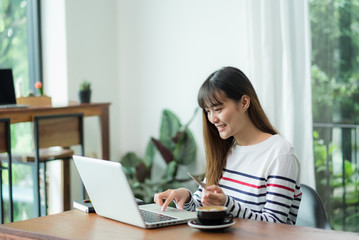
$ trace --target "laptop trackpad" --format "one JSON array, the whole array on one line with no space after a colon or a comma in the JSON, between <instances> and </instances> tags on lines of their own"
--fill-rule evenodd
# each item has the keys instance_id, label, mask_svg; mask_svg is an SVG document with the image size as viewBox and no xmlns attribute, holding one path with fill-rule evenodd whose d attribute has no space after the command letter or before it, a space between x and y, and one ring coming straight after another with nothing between
<instances>
[{"instance_id":1,"label":"laptop trackpad","mask_svg":"<svg viewBox=\"0 0 359 240\"><path fill-rule=\"evenodd\" d=\"M159 206L156 204L147 204L139 206L139 208L145 210L155 212L166 215L182 219L192 219L196 218L196 213L178 209L171 207L167 207L165 211L163 213L161 210L161 206Z\"/></svg>"}]
</instances>

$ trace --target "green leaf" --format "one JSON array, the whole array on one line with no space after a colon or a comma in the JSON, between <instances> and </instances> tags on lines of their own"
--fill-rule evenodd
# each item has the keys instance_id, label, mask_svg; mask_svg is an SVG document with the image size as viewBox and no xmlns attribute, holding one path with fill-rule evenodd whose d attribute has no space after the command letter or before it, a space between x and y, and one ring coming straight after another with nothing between
<instances>
[{"instance_id":1,"label":"green leaf","mask_svg":"<svg viewBox=\"0 0 359 240\"><path fill-rule=\"evenodd\" d=\"M184 133L181 137L180 139L175 146L174 153L173 153L175 161L179 164L186 165L191 163L195 161L196 157L197 148L195 140L193 136L193 135L189 129L186 129Z\"/></svg>"},{"instance_id":2,"label":"green leaf","mask_svg":"<svg viewBox=\"0 0 359 240\"><path fill-rule=\"evenodd\" d=\"M319 137L319 133L317 131L313 131L313 135L314 139L318 139Z\"/></svg>"},{"instance_id":3,"label":"green leaf","mask_svg":"<svg viewBox=\"0 0 359 240\"><path fill-rule=\"evenodd\" d=\"M128 153L124 156L122 158L120 161L123 166L126 167L136 167L137 164L141 162L143 162L143 160L137 156L134 152L130 152Z\"/></svg>"},{"instance_id":4,"label":"green leaf","mask_svg":"<svg viewBox=\"0 0 359 240\"><path fill-rule=\"evenodd\" d=\"M0 14L0 33L4 32L5 28L5 23L3 18Z\"/></svg>"},{"instance_id":5,"label":"green leaf","mask_svg":"<svg viewBox=\"0 0 359 240\"><path fill-rule=\"evenodd\" d=\"M155 151L156 151L155 146L152 141L151 139L150 139L147 144L145 156L145 163L148 168L151 169L154 161Z\"/></svg>"},{"instance_id":6,"label":"green leaf","mask_svg":"<svg viewBox=\"0 0 359 240\"><path fill-rule=\"evenodd\" d=\"M129 180L134 180L135 178L135 168L133 167L125 167L123 168L126 175L128 179Z\"/></svg>"},{"instance_id":7,"label":"green leaf","mask_svg":"<svg viewBox=\"0 0 359 240\"><path fill-rule=\"evenodd\" d=\"M348 178L354 174L354 168L352 164L347 160L346 159L344 163L345 173L345 178Z\"/></svg>"},{"instance_id":8,"label":"green leaf","mask_svg":"<svg viewBox=\"0 0 359 240\"><path fill-rule=\"evenodd\" d=\"M172 141L172 137L174 137L178 131L180 131L182 125L181 124L179 119L174 113L169 110L164 110L162 114L162 117L160 131L160 140L159 140L165 147L171 151L173 150L175 144Z\"/></svg>"},{"instance_id":9,"label":"green leaf","mask_svg":"<svg viewBox=\"0 0 359 240\"><path fill-rule=\"evenodd\" d=\"M173 181L176 175L177 171L177 163L174 161L173 161L168 164L165 172L163 178L166 179L167 182L172 181Z\"/></svg>"}]
</instances>

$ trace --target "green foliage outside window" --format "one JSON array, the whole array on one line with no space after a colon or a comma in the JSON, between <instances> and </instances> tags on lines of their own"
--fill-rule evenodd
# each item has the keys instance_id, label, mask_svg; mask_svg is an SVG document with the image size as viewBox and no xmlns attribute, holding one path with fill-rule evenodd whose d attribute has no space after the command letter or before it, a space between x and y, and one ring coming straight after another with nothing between
<instances>
[{"instance_id":1,"label":"green foliage outside window","mask_svg":"<svg viewBox=\"0 0 359 240\"><path fill-rule=\"evenodd\" d=\"M312 44L312 99L314 131L314 153L317 190L324 204L332 226L335 230L354 231L359 232L359 207L358 186L359 174L358 170L359 108L359 0L309 0ZM325 126L321 123L330 124Z\"/></svg>"},{"instance_id":2,"label":"green foliage outside window","mask_svg":"<svg viewBox=\"0 0 359 240\"><path fill-rule=\"evenodd\" d=\"M2 0L0 3L0 68L11 68L13 72L15 84L19 80L23 82L23 92L27 92L29 89L29 75L28 52L27 25L27 6L28 2L25 0Z\"/></svg>"},{"instance_id":3,"label":"green foliage outside window","mask_svg":"<svg viewBox=\"0 0 359 240\"><path fill-rule=\"evenodd\" d=\"M319 133L315 130L313 134L314 140L314 152L317 192L320 195L327 213L332 228L338 230L342 230L355 232L359 232L359 210L359 194L358 169L356 164L344 159L344 172L342 168L334 165L342 165L343 161L340 155L335 157L335 152L341 151L341 147L332 143L326 144L324 140L320 138ZM346 190L345 195L345 201L343 198L344 191L343 184ZM345 202L345 208L342 207Z\"/></svg>"},{"instance_id":4,"label":"green foliage outside window","mask_svg":"<svg viewBox=\"0 0 359 240\"><path fill-rule=\"evenodd\" d=\"M29 6L31 0L0 0L0 68L11 68L13 72L14 82L16 91L20 91L25 94L31 89L29 77L28 38L28 19L27 15ZM32 217L32 203L28 200L32 198L32 190L31 168L27 166L19 164L13 164L13 168L14 204L14 221L26 219ZM18 124L12 124L11 128L12 146L13 153L20 152L27 152L31 151L32 145L31 139L32 135L32 129L30 123L20 123ZM7 172L3 170L3 182L7 186ZM18 80L22 82L21 89L16 88ZM5 186L3 189L5 195L7 187ZM5 221L9 220L6 215ZM9 211L5 210L6 214ZM7 209L7 202L5 206Z\"/></svg>"}]
</instances>

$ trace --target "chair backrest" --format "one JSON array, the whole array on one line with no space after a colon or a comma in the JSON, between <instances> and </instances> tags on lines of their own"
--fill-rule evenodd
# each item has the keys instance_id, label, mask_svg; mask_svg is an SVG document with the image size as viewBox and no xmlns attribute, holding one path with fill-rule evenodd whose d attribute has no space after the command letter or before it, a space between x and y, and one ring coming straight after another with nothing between
<instances>
[{"instance_id":1,"label":"chair backrest","mask_svg":"<svg viewBox=\"0 0 359 240\"><path fill-rule=\"evenodd\" d=\"M8 119L0 119L0 153L7 152L8 152L10 144L9 139L9 128L10 120Z\"/></svg>"},{"instance_id":2,"label":"chair backrest","mask_svg":"<svg viewBox=\"0 0 359 240\"><path fill-rule=\"evenodd\" d=\"M38 141L38 148L46 148L56 146L67 147L75 145L79 145L83 144L83 114L68 114L64 115L60 115L38 116L34 117L34 131L35 141Z\"/></svg>"},{"instance_id":3,"label":"chair backrest","mask_svg":"<svg viewBox=\"0 0 359 240\"><path fill-rule=\"evenodd\" d=\"M320 198L318 194L314 189L307 185L301 184L302 193L302 197L297 217L296 225L317 228L327 229L331 229L330 225L327 218L324 207Z\"/></svg>"},{"instance_id":4,"label":"chair backrest","mask_svg":"<svg viewBox=\"0 0 359 240\"><path fill-rule=\"evenodd\" d=\"M4 119L0 119L0 153L2 153L6 152L7 158L7 167L3 167L2 161L0 161L0 177L2 178L3 177L2 172L3 170L7 169L8 173L8 204L9 218L10 222L13 222L14 218L13 217L13 204L12 181L12 163L11 146L10 125L10 121L9 117ZM3 185L2 179L1 178L0 181L0 224L3 224L4 222L5 211L4 210Z\"/></svg>"}]
</instances>

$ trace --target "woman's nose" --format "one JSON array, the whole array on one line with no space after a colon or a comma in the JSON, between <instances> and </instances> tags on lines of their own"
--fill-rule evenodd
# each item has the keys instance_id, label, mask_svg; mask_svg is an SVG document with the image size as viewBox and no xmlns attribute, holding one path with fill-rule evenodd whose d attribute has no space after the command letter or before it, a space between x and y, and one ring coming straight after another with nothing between
<instances>
[{"instance_id":1,"label":"woman's nose","mask_svg":"<svg viewBox=\"0 0 359 240\"><path fill-rule=\"evenodd\" d=\"M209 121L213 124L219 121L218 120L218 119L216 115L217 114L209 113L208 116Z\"/></svg>"}]
</instances>

